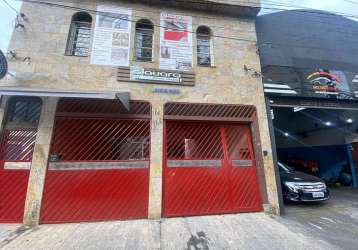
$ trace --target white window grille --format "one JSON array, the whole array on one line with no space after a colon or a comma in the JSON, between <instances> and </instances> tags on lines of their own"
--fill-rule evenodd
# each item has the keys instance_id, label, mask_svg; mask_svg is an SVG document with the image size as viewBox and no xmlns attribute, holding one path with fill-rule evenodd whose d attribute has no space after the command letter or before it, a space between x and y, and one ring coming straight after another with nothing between
<instances>
[{"instance_id":1,"label":"white window grille","mask_svg":"<svg viewBox=\"0 0 358 250\"><path fill-rule=\"evenodd\" d=\"M153 49L153 30L154 32L153 24L148 20L139 20L136 25L135 49L135 56L136 60L141 61L152 61Z\"/></svg>"},{"instance_id":2,"label":"white window grille","mask_svg":"<svg viewBox=\"0 0 358 250\"><path fill-rule=\"evenodd\" d=\"M213 61L212 58L212 46L211 37L210 33L211 33L209 28L202 26L200 26L197 30L197 64L200 66L212 66Z\"/></svg>"},{"instance_id":3,"label":"white window grille","mask_svg":"<svg viewBox=\"0 0 358 250\"><path fill-rule=\"evenodd\" d=\"M78 56L82 56L84 57L89 55L89 51L91 36L91 27L92 19L90 15L86 13L78 13L73 16L70 29L66 53L66 55Z\"/></svg>"}]
</instances>

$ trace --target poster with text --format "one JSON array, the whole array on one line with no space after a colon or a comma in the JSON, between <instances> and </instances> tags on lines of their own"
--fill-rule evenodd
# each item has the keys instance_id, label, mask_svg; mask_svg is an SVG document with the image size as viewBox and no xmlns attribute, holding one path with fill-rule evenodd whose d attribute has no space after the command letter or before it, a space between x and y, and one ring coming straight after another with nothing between
<instances>
[{"instance_id":1,"label":"poster with text","mask_svg":"<svg viewBox=\"0 0 358 250\"><path fill-rule=\"evenodd\" d=\"M125 9L103 5L99 5L97 8L96 25L94 31L94 36L91 55L91 64L117 66L129 66L130 37L131 25L131 19L132 11L129 9Z\"/></svg>"},{"instance_id":2,"label":"poster with text","mask_svg":"<svg viewBox=\"0 0 358 250\"><path fill-rule=\"evenodd\" d=\"M183 71L188 71L192 70L193 60L192 35L192 17L188 16L184 16L171 14L167 13L161 13L161 21L160 44L160 68L163 69Z\"/></svg>"}]
</instances>

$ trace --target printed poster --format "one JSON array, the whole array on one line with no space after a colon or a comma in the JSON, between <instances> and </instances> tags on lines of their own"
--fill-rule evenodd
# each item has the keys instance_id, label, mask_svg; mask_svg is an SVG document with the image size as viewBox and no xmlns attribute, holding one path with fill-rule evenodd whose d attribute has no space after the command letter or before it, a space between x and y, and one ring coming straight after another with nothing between
<instances>
[{"instance_id":1,"label":"printed poster","mask_svg":"<svg viewBox=\"0 0 358 250\"><path fill-rule=\"evenodd\" d=\"M94 36L91 55L91 64L116 66L129 66L130 39L132 11L130 9L126 9L104 5L99 5L97 8L96 25L94 31Z\"/></svg>"},{"instance_id":2,"label":"printed poster","mask_svg":"<svg viewBox=\"0 0 358 250\"><path fill-rule=\"evenodd\" d=\"M160 68L163 69L184 71L192 69L193 63L192 31L192 17L188 16L184 16L166 13L161 13L161 17L160 48Z\"/></svg>"}]
</instances>

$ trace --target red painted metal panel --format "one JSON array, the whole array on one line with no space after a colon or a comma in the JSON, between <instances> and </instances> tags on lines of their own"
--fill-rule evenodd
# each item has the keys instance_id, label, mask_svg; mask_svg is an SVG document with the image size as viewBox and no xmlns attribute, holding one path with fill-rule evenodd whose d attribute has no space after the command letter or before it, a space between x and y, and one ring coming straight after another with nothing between
<instances>
[{"instance_id":1,"label":"red painted metal panel","mask_svg":"<svg viewBox=\"0 0 358 250\"><path fill-rule=\"evenodd\" d=\"M225 177L222 173L224 155L221 143L220 127L213 125L196 124L188 123L166 123L166 147L167 165L164 170L165 174L164 185L164 215L168 216L191 215L217 213L224 212L229 208L228 189ZM177 167L173 166L168 166L169 160L172 165L178 165ZM213 166L206 168L205 164ZM186 166L179 166L185 162Z\"/></svg>"},{"instance_id":2,"label":"red painted metal panel","mask_svg":"<svg viewBox=\"0 0 358 250\"><path fill-rule=\"evenodd\" d=\"M165 156L164 179L164 217L215 214L262 210L262 205L257 176L253 150L251 143L250 130L248 125L226 125L209 123L165 122Z\"/></svg>"},{"instance_id":3,"label":"red painted metal panel","mask_svg":"<svg viewBox=\"0 0 358 250\"><path fill-rule=\"evenodd\" d=\"M250 127L243 125L228 125L224 126L225 132L225 147L227 145L229 173L229 184L231 188L232 210L234 212L243 212L248 211L252 212L257 211L262 211L262 201L260 193L255 160L250 131Z\"/></svg>"},{"instance_id":4,"label":"red painted metal panel","mask_svg":"<svg viewBox=\"0 0 358 250\"><path fill-rule=\"evenodd\" d=\"M35 143L37 131L36 129L5 129L3 133L3 138L1 148L1 158L5 161L16 162L20 161L25 162L31 162L33 150Z\"/></svg>"},{"instance_id":5,"label":"red painted metal panel","mask_svg":"<svg viewBox=\"0 0 358 250\"><path fill-rule=\"evenodd\" d=\"M148 120L120 119L62 118L57 118L56 121L51 153L59 155L61 161L91 161L95 160L100 161L137 160L149 160L149 142L150 124ZM139 140L143 140L143 147L141 153L136 150L134 143L140 143ZM137 139L137 142L132 141Z\"/></svg>"},{"instance_id":6,"label":"red painted metal panel","mask_svg":"<svg viewBox=\"0 0 358 250\"><path fill-rule=\"evenodd\" d=\"M75 171L65 170L49 171L46 180L41 216L41 223L71 222L94 221L147 218L148 202L148 169L136 169L134 170L81 170Z\"/></svg>"},{"instance_id":7,"label":"red painted metal panel","mask_svg":"<svg viewBox=\"0 0 358 250\"><path fill-rule=\"evenodd\" d=\"M216 118L237 118L241 120L246 119L252 119L256 114L256 108L251 105L235 105L227 104L223 105L204 103L186 103L170 102L165 104L165 108L164 115L169 117L174 116L178 118L202 118L204 117L213 120Z\"/></svg>"},{"instance_id":8,"label":"red painted metal panel","mask_svg":"<svg viewBox=\"0 0 358 250\"><path fill-rule=\"evenodd\" d=\"M60 160L56 164L50 163L46 178L41 214L41 223L47 223L94 221L148 218L149 169L150 121L134 119L74 118L64 118L58 117L56 120L51 154L57 154Z\"/></svg>"},{"instance_id":9,"label":"red painted metal panel","mask_svg":"<svg viewBox=\"0 0 358 250\"><path fill-rule=\"evenodd\" d=\"M1 145L0 174L0 222L5 223L21 223L23 218L25 202L29 173L29 169L8 169L4 167L5 162L13 162L17 163L26 162L26 163L31 162L34 144L36 137L36 130L32 129L5 129L3 132L3 137Z\"/></svg>"},{"instance_id":10,"label":"red painted metal panel","mask_svg":"<svg viewBox=\"0 0 358 250\"><path fill-rule=\"evenodd\" d=\"M23 218L25 201L28 181L29 171L27 170L6 170L0 169L0 223L21 223ZM0 163L3 165L4 161Z\"/></svg>"},{"instance_id":11,"label":"red painted metal panel","mask_svg":"<svg viewBox=\"0 0 358 250\"><path fill-rule=\"evenodd\" d=\"M225 177L222 173L221 169L214 169L194 168L196 167L183 169L175 168L166 170L164 193L164 214L166 217L177 216L185 216L207 214L225 213L230 210L229 191Z\"/></svg>"},{"instance_id":12,"label":"red painted metal panel","mask_svg":"<svg viewBox=\"0 0 358 250\"><path fill-rule=\"evenodd\" d=\"M94 101L93 99L80 99L62 98L58 104L57 115L62 115L73 114L82 116L85 115L102 115L106 114L111 115L115 117L119 117L123 115L145 115L150 116L151 111L151 107L149 102L141 101L130 101L130 109L128 112L126 109L120 102L119 100L114 101L112 100L98 100Z\"/></svg>"}]
</instances>

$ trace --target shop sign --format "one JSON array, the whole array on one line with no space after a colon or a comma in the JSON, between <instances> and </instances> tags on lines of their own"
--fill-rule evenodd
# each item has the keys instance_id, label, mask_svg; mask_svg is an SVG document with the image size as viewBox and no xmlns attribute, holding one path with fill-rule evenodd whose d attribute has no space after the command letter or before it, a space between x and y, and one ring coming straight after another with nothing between
<instances>
[{"instance_id":1,"label":"shop sign","mask_svg":"<svg viewBox=\"0 0 358 250\"><path fill-rule=\"evenodd\" d=\"M142 81L157 82L157 81L169 83L175 83L180 84L182 81L182 73L180 72L172 72L160 70L142 68L142 67L131 66L130 69L130 80L133 81Z\"/></svg>"},{"instance_id":2,"label":"shop sign","mask_svg":"<svg viewBox=\"0 0 358 250\"><path fill-rule=\"evenodd\" d=\"M268 70L265 74L266 78L264 83L265 93L269 95L290 96L312 97L317 98L325 98L343 100L353 100L358 98L358 75L356 72L352 72L336 69L319 69L299 68L277 67L278 68Z\"/></svg>"},{"instance_id":3,"label":"shop sign","mask_svg":"<svg viewBox=\"0 0 358 250\"><path fill-rule=\"evenodd\" d=\"M327 70L318 70L309 74L306 78L312 85L312 89L315 94L320 94L328 96L334 95L338 98L344 99L344 97L349 97L351 93L349 85L347 80L343 72L339 71Z\"/></svg>"},{"instance_id":4,"label":"shop sign","mask_svg":"<svg viewBox=\"0 0 358 250\"><path fill-rule=\"evenodd\" d=\"M119 67L118 70L117 80L120 82L133 82L144 83L163 84L172 85L191 86L195 86L195 76L194 72L165 70L159 69L146 68L139 66L132 66L130 67Z\"/></svg>"}]
</instances>

